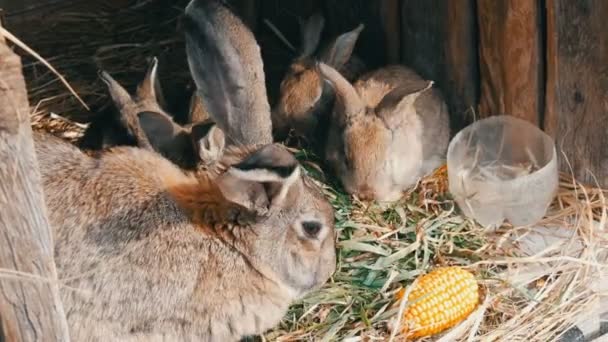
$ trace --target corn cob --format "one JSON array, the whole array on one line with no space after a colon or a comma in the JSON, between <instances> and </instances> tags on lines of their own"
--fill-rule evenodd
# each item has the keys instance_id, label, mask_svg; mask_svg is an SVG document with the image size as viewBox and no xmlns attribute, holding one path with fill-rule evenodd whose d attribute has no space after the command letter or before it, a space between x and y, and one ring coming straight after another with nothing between
<instances>
[{"instance_id":1,"label":"corn cob","mask_svg":"<svg viewBox=\"0 0 608 342\"><path fill-rule=\"evenodd\" d=\"M441 267L421 277L408 296L408 305L404 313L404 324L403 333L410 338L417 338L436 334L454 326L469 315L475 308L479 301L478 285L473 274L459 267ZM398 295L399 300L403 297L405 291L401 290Z\"/></svg>"}]
</instances>

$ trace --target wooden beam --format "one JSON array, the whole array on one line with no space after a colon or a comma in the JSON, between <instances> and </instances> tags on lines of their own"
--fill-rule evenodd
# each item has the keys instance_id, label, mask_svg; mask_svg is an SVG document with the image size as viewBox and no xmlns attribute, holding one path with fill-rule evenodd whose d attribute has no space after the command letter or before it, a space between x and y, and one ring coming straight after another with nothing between
<instances>
[{"instance_id":1,"label":"wooden beam","mask_svg":"<svg viewBox=\"0 0 608 342\"><path fill-rule=\"evenodd\" d=\"M608 17L608 1L599 0L572 1L568 0L547 0L547 59L548 63L546 96L545 129L555 138L560 159L560 166L563 171L570 172L570 165L577 180L596 185L598 181L601 186L608 187L608 32L605 28L604 20Z\"/></svg>"},{"instance_id":2,"label":"wooden beam","mask_svg":"<svg viewBox=\"0 0 608 342\"><path fill-rule=\"evenodd\" d=\"M450 112L452 131L458 130L471 121L478 102L479 77L477 57L477 38L475 4L474 0L447 1L443 0L402 0L401 5L401 60L403 64L411 67L427 79L434 80L445 96Z\"/></svg>"},{"instance_id":3,"label":"wooden beam","mask_svg":"<svg viewBox=\"0 0 608 342\"><path fill-rule=\"evenodd\" d=\"M479 51L481 82L481 95L479 111L481 117L500 114L507 114L522 118L540 126L543 107L543 68L541 50L540 2L535 0L478 0L479 40Z\"/></svg>"},{"instance_id":4,"label":"wooden beam","mask_svg":"<svg viewBox=\"0 0 608 342\"><path fill-rule=\"evenodd\" d=\"M386 61L387 64L395 64L400 62L400 54L401 34L400 23L401 19L400 12L400 0L384 0L379 3L380 9L380 20L384 33L384 37Z\"/></svg>"},{"instance_id":5,"label":"wooden beam","mask_svg":"<svg viewBox=\"0 0 608 342\"><path fill-rule=\"evenodd\" d=\"M0 294L0 323L2 335L0 340L9 341L69 341L67 325L59 294L57 276L53 258L53 249L51 231L47 218L39 171L34 149L29 118L29 107L20 58L0 39Z\"/></svg>"}]
</instances>

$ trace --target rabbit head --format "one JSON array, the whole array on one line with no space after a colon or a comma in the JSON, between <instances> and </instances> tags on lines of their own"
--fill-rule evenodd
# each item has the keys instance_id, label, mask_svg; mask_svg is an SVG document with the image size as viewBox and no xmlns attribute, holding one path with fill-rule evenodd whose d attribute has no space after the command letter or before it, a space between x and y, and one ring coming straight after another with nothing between
<instances>
[{"instance_id":1,"label":"rabbit head","mask_svg":"<svg viewBox=\"0 0 608 342\"><path fill-rule=\"evenodd\" d=\"M299 55L294 59L281 83L279 98L272 114L274 133L280 139L284 138L292 129L297 136L309 139L317 139L325 134L317 131L317 127L326 127L328 113L331 108L333 97L332 89L325 85L316 67L316 62L319 60L339 70L343 71L351 60L353 50L360 33L365 28L362 24L351 31L336 37L321 53L316 53L317 51L324 25L324 18L319 14L315 14L304 21L300 21L301 33L301 47Z\"/></svg>"},{"instance_id":2,"label":"rabbit head","mask_svg":"<svg viewBox=\"0 0 608 342\"><path fill-rule=\"evenodd\" d=\"M326 150L326 159L341 181L346 191L366 200L394 201L400 198L403 191L417 182L423 161L422 141L423 127L414 105L419 96L425 93L432 83L426 82L413 89L409 87L391 87L380 81L372 81L367 84L358 82L355 88L334 69L324 64L319 64L319 70L336 92L336 98Z\"/></svg>"},{"instance_id":3,"label":"rabbit head","mask_svg":"<svg viewBox=\"0 0 608 342\"><path fill-rule=\"evenodd\" d=\"M272 144L261 148L237 164L232 165L227 171L218 177L217 183L225 198L250 210L261 213L265 218L254 223L253 227L257 232L257 238L250 241L252 257L260 261L260 268L264 265L278 272L281 281L295 289L298 297L323 284L335 270L335 256L333 222L333 209L322 194L319 187L306 176L302 174L302 170L293 155L280 145Z\"/></svg>"},{"instance_id":4,"label":"rabbit head","mask_svg":"<svg viewBox=\"0 0 608 342\"><path fill-rule=\"evenodd\" d=\"M265 82L265 77L260 49L252 33L237 16L230 11L223 2L215 1L200 2L195 0L187 6L184 23L188 64L199 96L212 119L227 136L229 145L238 144L246 145L257 144L267 144L272 142L272 126Z\"/></svg>"},{"instance_id":5,"label":"rabbit head","mask_svg":"<svg viewBox=\"0 0 608 342\"><path fill-rule=\"evenodd\" d=\"M100 71L100 77L107 86L113 102L119 113L119 121L126 130L128 134L134 138L134 145L146 149L156 151L184 169L194 169L198 167L208 167L217 161L223 151L225 142L223 131L216 126L211 119L203 117L206 113L202 104L194 93L191 102L191 112L190 117L199 120L184 126L175 123L172 117L163 110L157 95L160 88L157 76L157 59L153 58L148 68L145 79L138 87L135 95L131 96L122 86L105 71Z\"/></svg>"}]
</instances>

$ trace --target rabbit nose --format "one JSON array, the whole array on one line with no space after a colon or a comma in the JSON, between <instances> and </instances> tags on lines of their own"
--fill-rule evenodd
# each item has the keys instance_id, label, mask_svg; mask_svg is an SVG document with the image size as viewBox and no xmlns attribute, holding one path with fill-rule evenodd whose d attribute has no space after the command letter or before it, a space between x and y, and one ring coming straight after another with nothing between
<instances>
[{"instance_id":1,"label":"rabbit nose","mask_svg":"<svg viewBox=\"0 0 608 342\"><path fill-rule=\"evenodd\" d=\"M358 196L361 200L366 200L364 201L373 200L375 197L375 193L373 189L366 184L360 188L360 190Z\"/></svg>"}]
</instances>

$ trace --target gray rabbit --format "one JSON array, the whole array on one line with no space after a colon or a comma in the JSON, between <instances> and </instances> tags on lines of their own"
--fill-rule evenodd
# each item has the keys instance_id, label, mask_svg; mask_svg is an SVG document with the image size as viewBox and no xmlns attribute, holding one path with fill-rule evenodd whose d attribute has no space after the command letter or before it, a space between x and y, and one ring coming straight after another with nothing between
<instances>
[{"instance_id":1,"label":"gray rabbit","mask_svg":"<svg viewBox=\"0 0 608 342\"><path fill-rule=\"evenodd\" d=\"M256 80L232 69L239 58L224 59L227 48L208 48L214 44L237 44L222 39L235 32L235 26L223 26L222 20L237 26L242 44L255 45L253 37L220 1L193 0L186 9L188 54L195 79L222 81L214 91L201 86L201 97L224 127L211 126L203 144L215 145L223 135L224 128L233 133L231 141L239 144L227 144L215 168L186 171L150 148L119 146L104 151L97 157L88 156L71 144L46 134L35 134L35 144L51 226L54 230L55 258L62 286L62 299L73 341L236 341L244 336L260 334L280 322L291 303L326 282L335 269L334 211L320 190L303 172L293 155L280 145L268 144L270 113L263 111L267 100L250 91L227 92L222 96L216 96L220 88L246 84ZM269 127L266 132L246 133L255 128Z\"/></svg>"}]
</instances>

